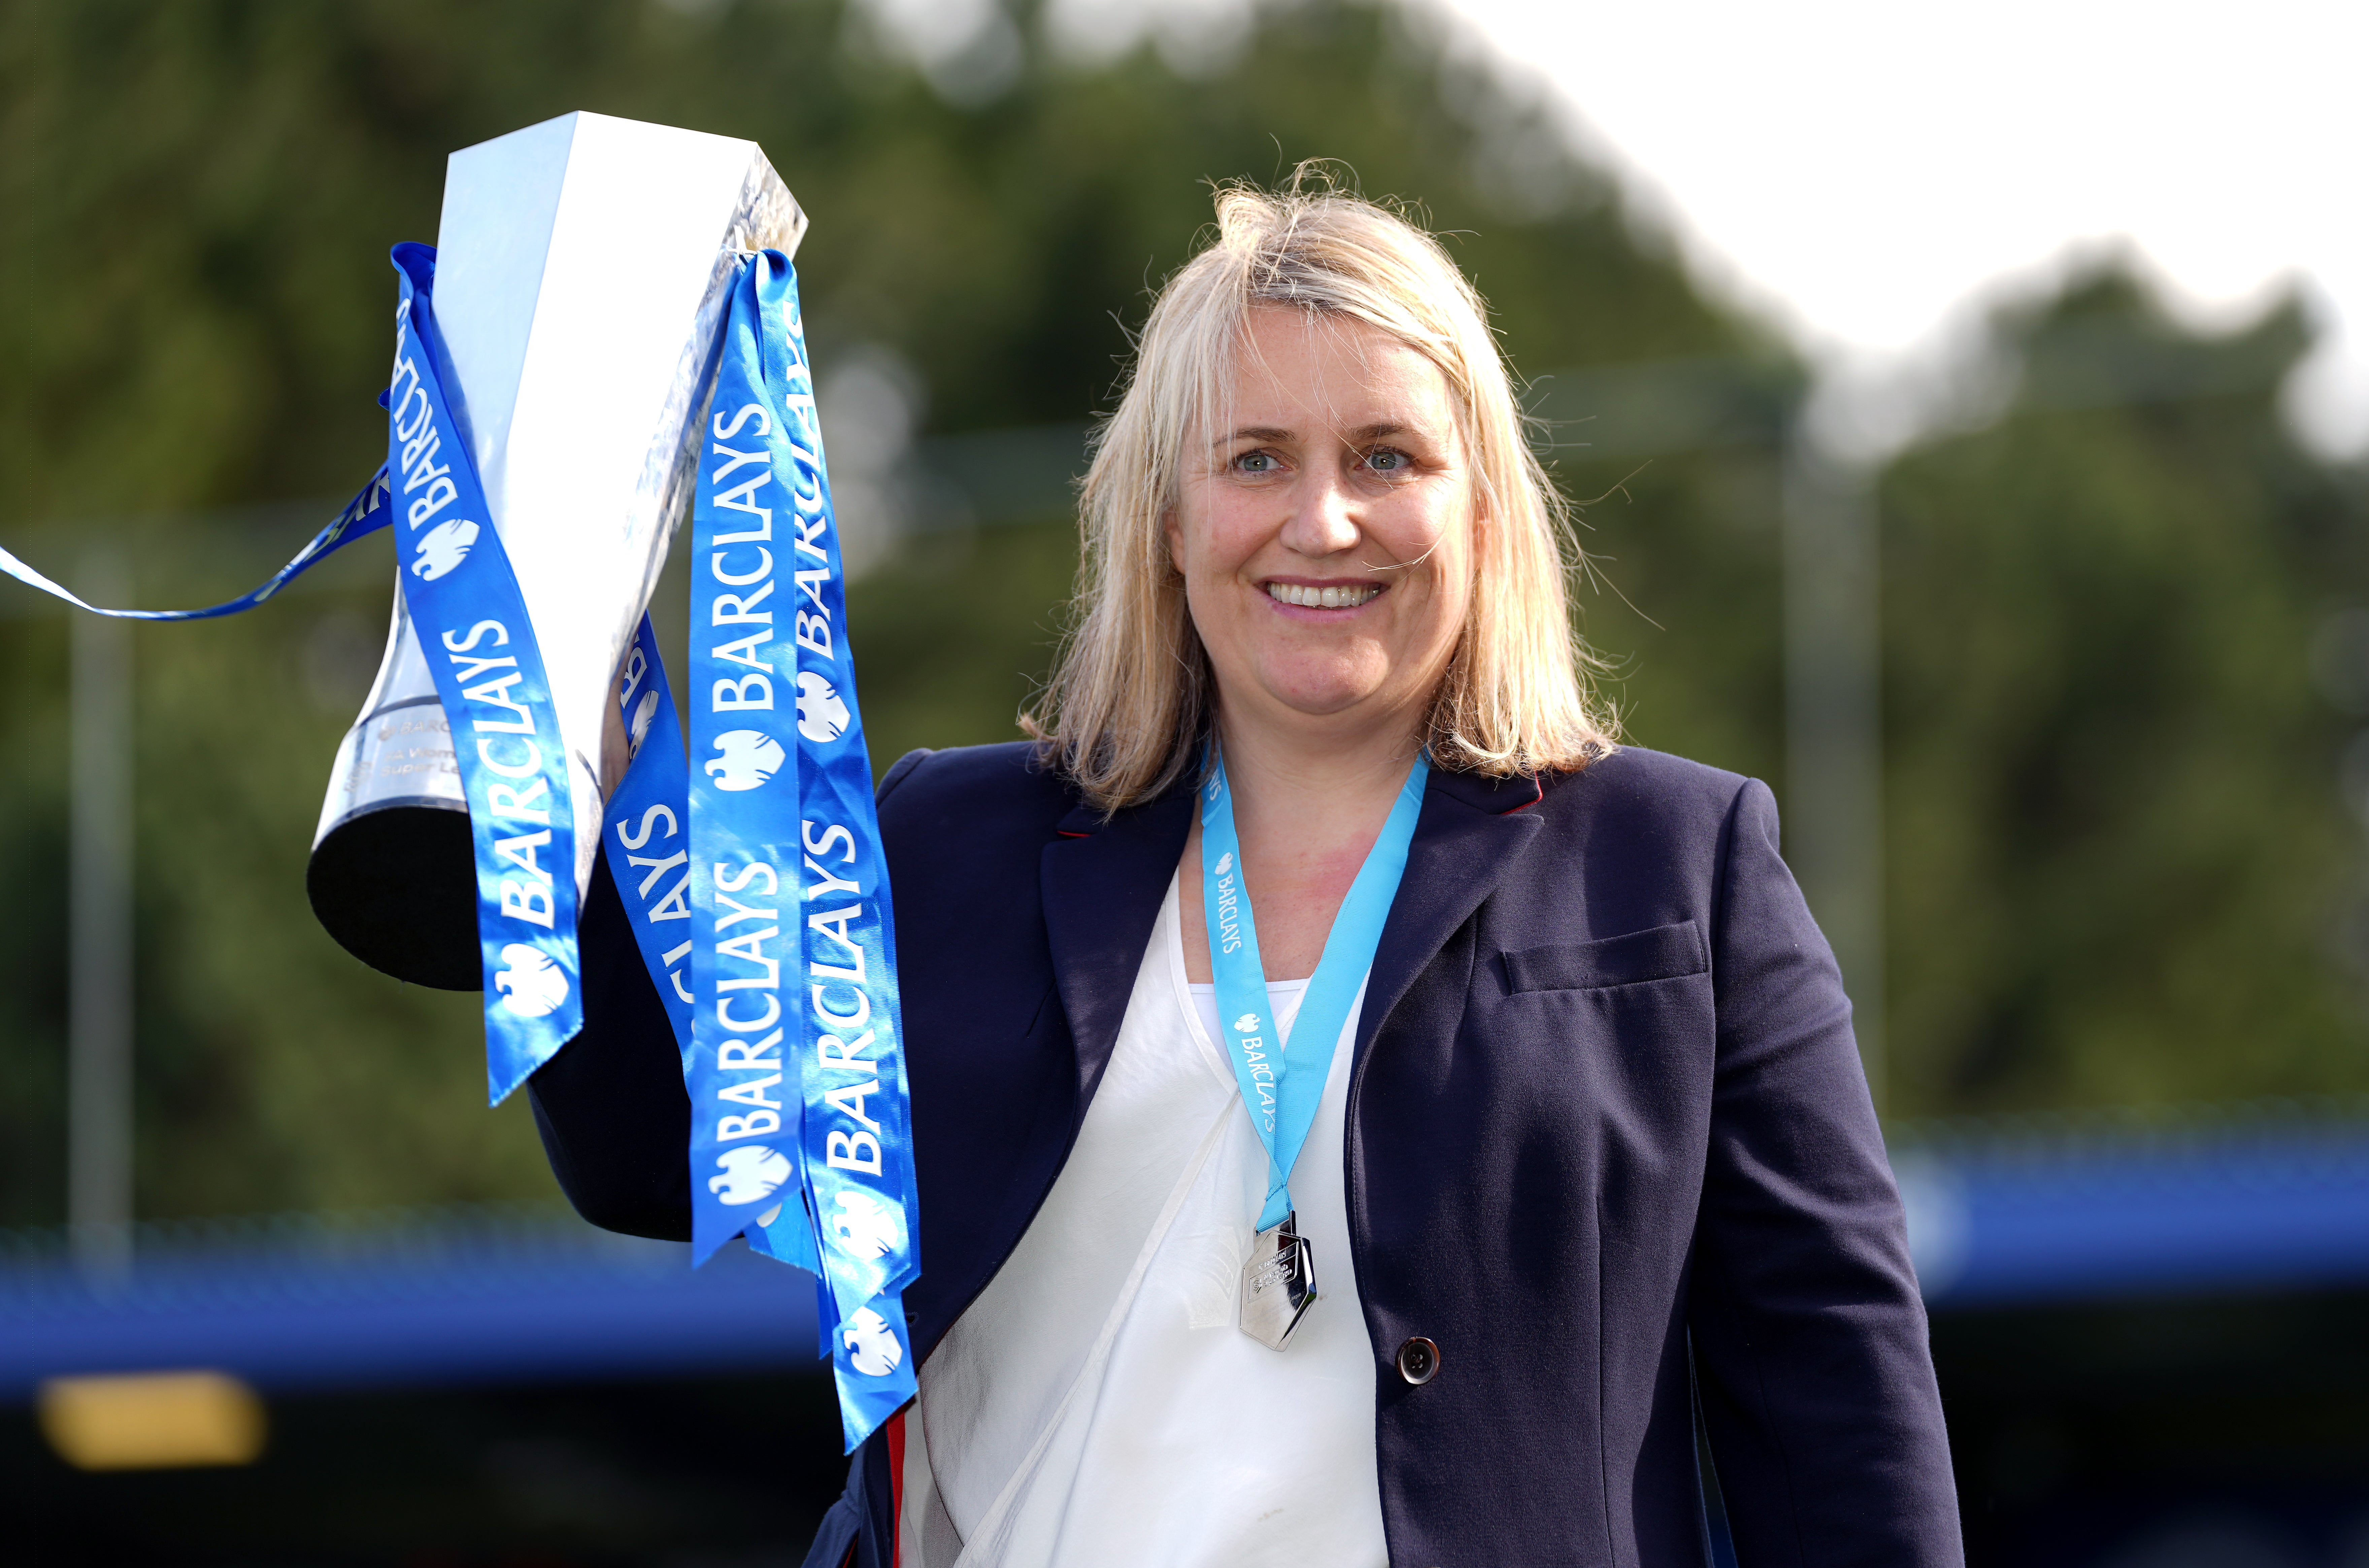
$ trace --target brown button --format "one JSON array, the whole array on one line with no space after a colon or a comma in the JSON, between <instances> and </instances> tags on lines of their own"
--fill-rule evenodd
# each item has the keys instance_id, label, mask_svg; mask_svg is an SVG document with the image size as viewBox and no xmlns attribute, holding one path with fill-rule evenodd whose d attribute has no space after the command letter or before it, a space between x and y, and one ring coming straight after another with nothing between
<instances>
[{"instance_id":1,"label":"brown button","mask_svg":"<svg viewBox=\"0 0 2369 1568\"><path fill-rule=\"evenodd\" d=\"M1440 1364L1439 1347L1431 1339L1418 1336L1407 1339L1399 1348L1396 1358L1397 1369L1409 1385L1421 1386L1435 1378Z\"/></svg>"}]
</instances>

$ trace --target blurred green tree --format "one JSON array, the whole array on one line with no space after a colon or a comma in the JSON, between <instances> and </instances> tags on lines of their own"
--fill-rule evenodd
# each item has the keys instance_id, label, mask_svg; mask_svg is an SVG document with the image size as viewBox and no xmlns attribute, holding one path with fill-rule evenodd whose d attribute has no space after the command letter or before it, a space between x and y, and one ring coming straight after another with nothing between
<instances>
[{"instance_id":1,"label":"blurred green tree","mask_svg":"<svg viewBox=\"0 0 2369 1568\"><path fill-rule=\"evenodd\" d=\"M2359 476L2328 469L2295 446L2276 409L2280 383L2308 345L2302 310L2291 301L2223 337L2183 330L2117 265L1999 314L1992 331L2018 389L1995 423L1906 454L1882 482L1894 1110L1921 1112L2213 1098L2369 1087L2359 981L2343 953L2362 876L2362 830L2339 794L2339 759L2351 727L2311 680L2314 631L2363 589L2364 518Z\"/></svg>"},{"instance_id":2,"label":"blurred green tree","mask_svg":"<svg viewBox=\"0 0 2369 1568\"><path fill-rule=\"evenodd\" d=\"M1012 13L1024 47L1009 79L944 97L839 0L668 5L647 0L360 0L349 5L31 3L0 14L0 521L27 555L68 576L86 538L132 543L143 604L201 602L268 570L257 527L184 516L134 530L101 520L347 494L379 460L389 243L433 235L445 153L576 108L690 126L761 142L814 219L799 259L818 366L881 352L910 368L929 434L1082 422L1104 402L1150 288L1187 256L1218 178L1274 179L1304 156L1339 158L1368 191L1418 200L1491 300L1517 365L1532 374L1618 361L1749 358L1787 387L1794 375L1766 334L1705 303L1533 98L1424 21L1377 6L1321 1L1261 9L1249 33L1180 68L1149 46L1097 64L1056 48L1033 6ZM361 693L388 590L362 562L327 587L227 624L139 630L139 1209L146 1216L532 1195L552 1190L521 1105L480 1111L475 998L401 989L338 951L309 918L301 874L329 757ZM1541 382L1577 495L1607 494L1588 517L1617 592L1587 598L1588 632L1626 662L1618 692L1641 739L1765 774L1776 764L1773 463L1766 430L1704 456L1597 451L1589 394L1553 375ZM0 861L19 891L0 915L0 1223L52 1221L63 1209L64 623L15 598L1 633ZM924 537L859 588L853 611L877 762L912 745L1000 739L1047 660L1075 556L1069 531L1054 514L1037 523ZM282 514L285 544L310 529Z\"/></svg>"},{"instance_id":3,"label":"blurred green tree","mask_svg":"<svg viewBox=\"0 0 2369 1568\"><path fill-rule=\"evenodd\" d=\"M1180 65L1148 45L1100 63L1072 57L1020 3L1011 68L942 91L842 0L363 0L336 8L231 0L38 0L0 10L0 515L9 544L70 578L87 542L125 544L145 603L197 602L255 581L313 522L288 510L241 520L218 508L342 498L378 461L390 243L433 235L445 153L577 108L757 139L814 219L799 259L818 368L878 357L910 379L923 438L959 454L965 433L1080 426L1106 403L1130 326L1209 217L1209 180L1278 177L1304 156L1334 157L1368 191L1415 200L1483 291L1539 412L1596 567L1578 609L1634 741L1777 780L1781 763L1777 471L1801 371L1767 330L1704 299L1537 98L1429 20L1378 3L1274 4ZM1917 1112L2360 1086L2362 1013L2335 935L2357 892L2359 841L2334 784L2348 723L2309 689L2304 650L2326 614L2363 596L2362 486L2285 441L2272 393L2304 340L2292 310L2224 338L2184 332L2111 273L2002 316L1997 338L2025 375L2000 419L1912 452L1883 478L1893 1047L1896 1109ZM522 1106L480 1111L475 998L396 987L337 950L304 908L302 866L329 757L368 681L387 602L385 557L366 546L321 586L232 624L138 631L140 1210L152 1215L527 1196L552 1190ZM1057 497L1033 520L917 534L854 590L853 615L876 763L910 747L1005 739L1055 637L1075 553ZM17 896L0 907L0 1223L53 1221L63 1209L65 624L19 595L1 601L0 864Z\"/></svg>"}]
</instances>

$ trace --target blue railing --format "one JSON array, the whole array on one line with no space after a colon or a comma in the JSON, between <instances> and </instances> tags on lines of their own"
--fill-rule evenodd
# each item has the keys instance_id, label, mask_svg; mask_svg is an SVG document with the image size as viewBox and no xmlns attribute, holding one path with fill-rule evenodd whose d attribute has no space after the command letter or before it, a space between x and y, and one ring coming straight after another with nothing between
<instances>
[{"instance_id":1,"label":"blue railing","mask_svg":"<svg viewBox=\"0 0 2369 1568\"><path fill-rule=\"evenodd\" d=\"M1896 1127L1892 1154L1909 1214L1912 1247L1928 1302L1950 1308L2223 1291L2337 1288L2369 1282L2369 1118L2357 1104L2271 1101L2169 1113L2014 1117Z\"/></svg>"},{"instance_id":2,"label":"blue railing","mask_svg":"<svg viewBox=\"0 0 2369 1568\"><path fill-rule=\"evenodd\" d=\"M196 1367L232 1372L264 1391L632 1376L767 1366L816 1367L816 1305L808 1276L734 1246L694 1272L684 1246L617 1236L590 1228L559 1207L494 1206L140 1227L132 1268L119 1278L92 1277L74 1265L60 1232L0 1232L0 1401L25 1401L47 1377Z\"/></svg>"},{"instance_id":3,"label":"blue railing","mask_svg":"<svg viewBox=\"0 0 2369 1568\"><path fill-rule=\"evenodd\" d=\"M481 1207L141 1226L132 1269L111 1281L76 1269L60 1231L0 1231L0 1402L21 1402L51 1376L177 1368L228 1370L265 1391L629 1377L765 1367L817 1370L813 1289L807 1276L734 1247L693 1272L685 1247L602 1233L555 1205ZM2152 1295L2369 1286L2369 1106L2268 1103L2157 1116L2020 1117L1896 1127L1893 1145L1926 1298L1940 1310Z\"/></svg>"}]
</instances>

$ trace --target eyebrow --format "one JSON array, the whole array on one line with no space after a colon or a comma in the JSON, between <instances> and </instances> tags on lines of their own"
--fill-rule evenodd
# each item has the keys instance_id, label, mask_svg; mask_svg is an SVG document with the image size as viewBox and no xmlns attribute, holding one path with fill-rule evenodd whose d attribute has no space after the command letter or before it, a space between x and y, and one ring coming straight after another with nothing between
<instances>
[{"instance_id":1,"label":"eyebrow","mask_svg":"<svg viewBox=\"0 0 2369 1568\"><path fill-rule=\"evenodd\" d=\"M1221 447L1243 441L1289 441L1297 439L1297 431L1278 427L1244 427L1230 432L1211 444ZM1407 433L1413 427L1398 422L1383 422L1361 427L1347 433L1356 441L1372 441Z\"/></svg>"}]
</instances>

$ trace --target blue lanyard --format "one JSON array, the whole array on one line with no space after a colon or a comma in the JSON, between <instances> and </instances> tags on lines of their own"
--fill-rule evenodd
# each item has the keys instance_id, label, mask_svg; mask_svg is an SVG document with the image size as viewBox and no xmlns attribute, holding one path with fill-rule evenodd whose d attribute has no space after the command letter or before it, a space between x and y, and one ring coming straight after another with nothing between
<instances>
[{"instance_id":1,"label":"blue lanyard","mask_svg":"<svg viewBox=\"0 0 2369 1568\"><path fill-rule=\"evenodd\" d=\"M1242 883L1230 793L1221 759L1214 759L1201 798L1204 910L1220 1029L1244 1104L1269 1159L1269 1187L1256 1229L1269 1230L1293 1211L1288 1180L1315 1117L1340 1034L1369 967L1401 879L1427 780L1427 761L1417 758L1332 925L1316 972L1308 983L1288 1040L1275 1014L1264 974L1250 900Z\"/></svg>"}]
</instances>

